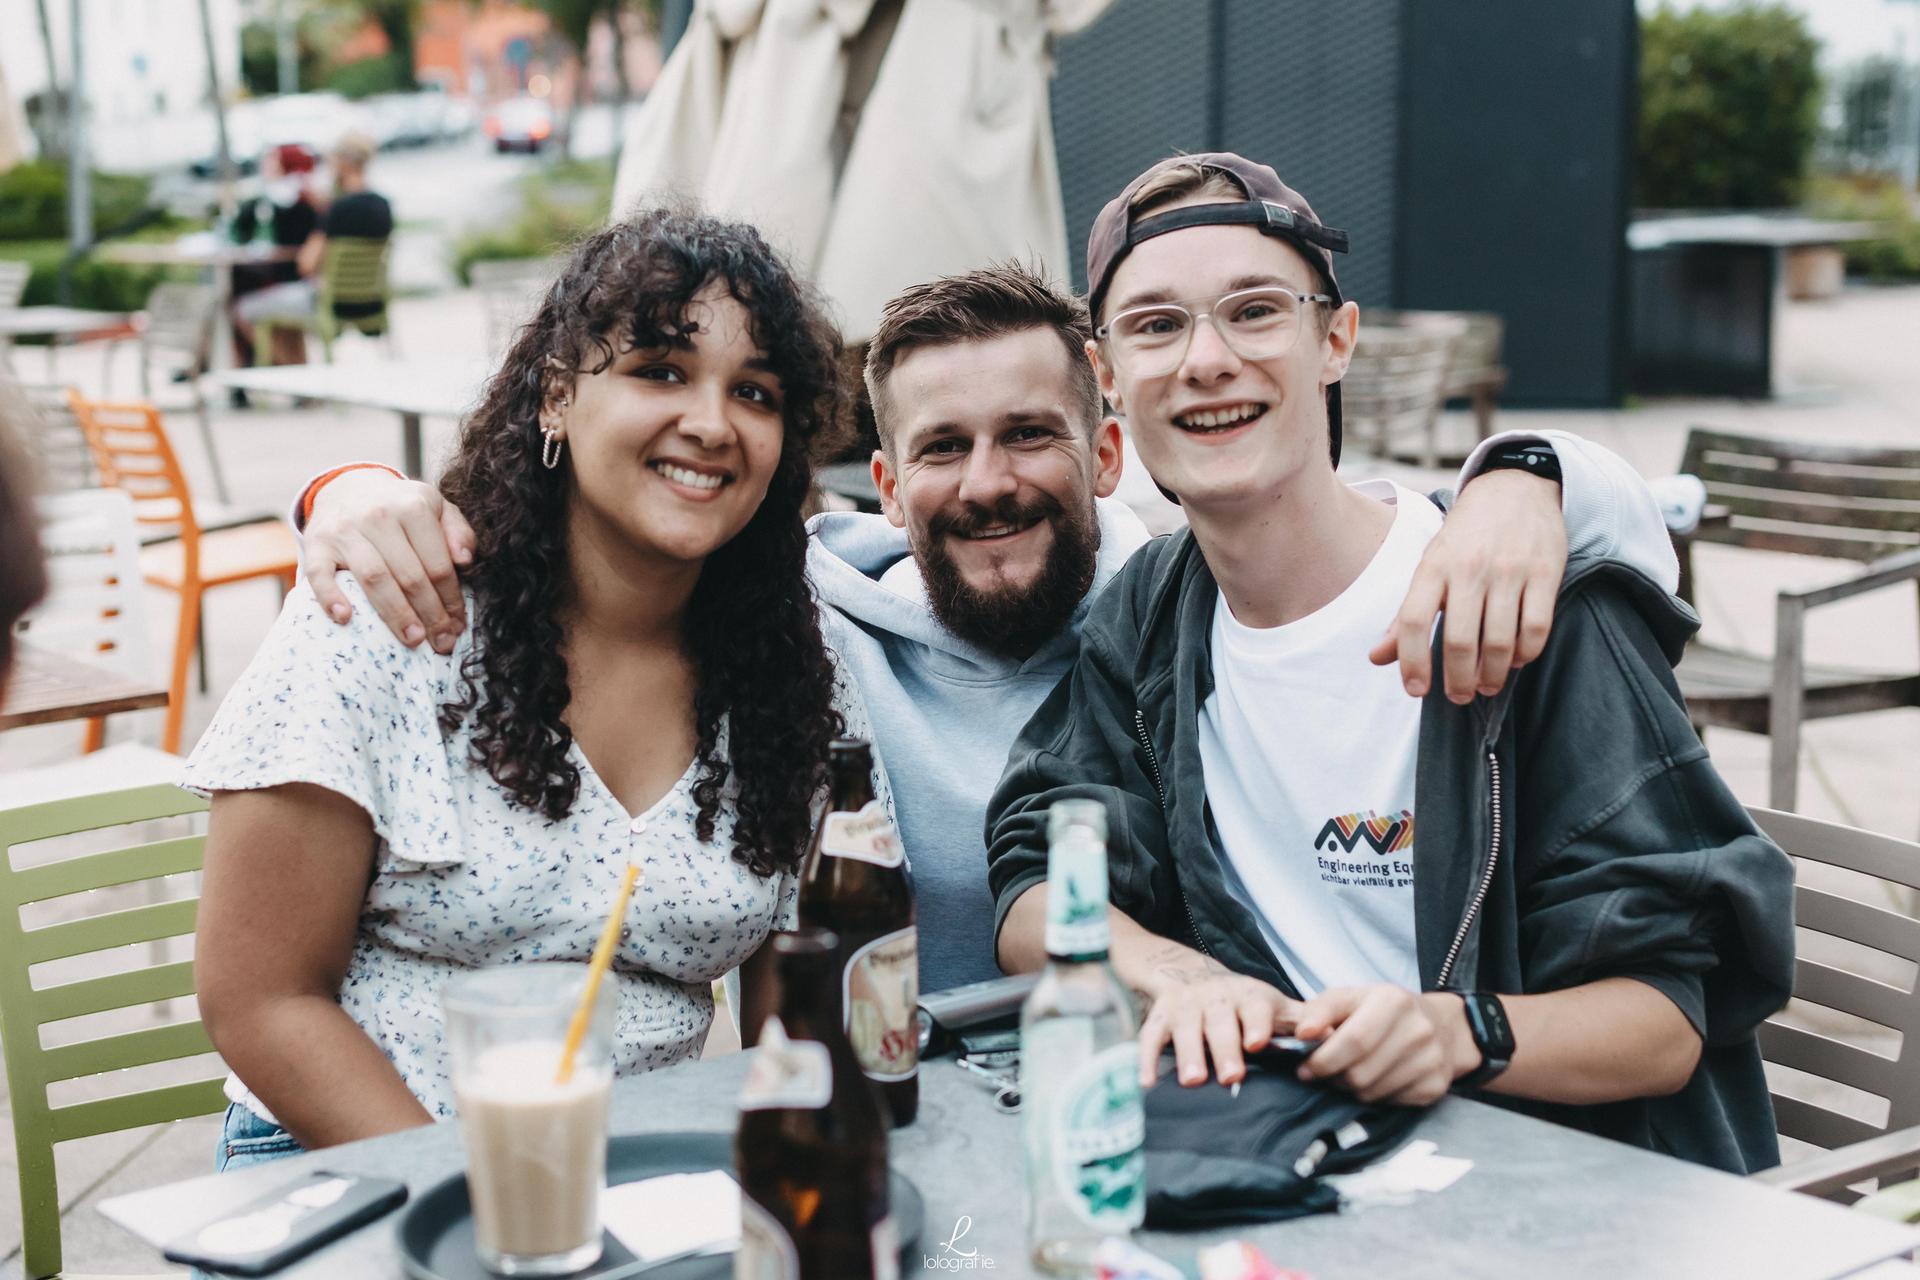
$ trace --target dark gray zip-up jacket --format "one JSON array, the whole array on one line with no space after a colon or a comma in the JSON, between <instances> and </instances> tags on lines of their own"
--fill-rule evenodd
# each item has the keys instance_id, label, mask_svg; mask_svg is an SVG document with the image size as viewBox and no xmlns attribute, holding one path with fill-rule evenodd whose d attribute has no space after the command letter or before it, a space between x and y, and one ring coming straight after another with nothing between
<instances>
[{"instance_id":1,"label":"dark gray zip-up jacket","mask_svg":"<svg viewBox=\"0 0 1920 1280\"><path fill-rule=\"evenodd\" d=\"M1419 973L1425 988L1540 994L1610 977L1639 978L1670 997L1704 1038L1701 1062L1685 1088L1671 1096L1576 1108L1486 1095L1487 1100L1728 1171L1748 1172L1779 1163L1773 1116L1753 1031L1788 999L1793 976L1792 868L1719 778L1689 720L1671 669L1699 621L1651 580L1617 561L1577 557L1568 563L1549 645L1496 696L1454 706L1436 681L1422 708L1416 783L1414 885ZM1298 994L1262 937L1251 907L1230 889L1206 802L1198 735L1200 709L1213 690L1209 635L1219 590L1189 530L1147 544L1103 593L1084 625L1080 660L1023 730L987 812L988 870L1000 928L1013 901L1046 876L1045 812L1057 798L1097 798L1109 809L1112 901L1150 931L1197 945L1229 968Z\"/></svg>"}]
</instances>

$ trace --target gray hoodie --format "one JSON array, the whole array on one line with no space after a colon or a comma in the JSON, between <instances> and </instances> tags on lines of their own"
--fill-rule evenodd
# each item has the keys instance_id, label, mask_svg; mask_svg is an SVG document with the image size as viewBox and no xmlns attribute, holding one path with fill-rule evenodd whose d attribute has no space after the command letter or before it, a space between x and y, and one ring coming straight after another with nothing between
<instances>
[{"instance_id":1,"label":"gray hoodie","mask_svg":"<svg viewBox=\"0 0 1920 1280\"><path fill-rule=\"evenodd\" d=\"M822 632L864 698L879 763L891 782L897 822L911 863L920 922L920 987L928 992L1000 976L993 950L993 912L981 834L987 802L1019 731L1077 657L1079 629L1093 599L1149 535L1137 516L1117 501L1096 501L1101 536L1093 589L1076 610L1068 628L1023 662L992 654L951 634L933 617L906 532L879 515L829 512L812 520L808 568L822 608Z\"/></svg>"}]
</instances>

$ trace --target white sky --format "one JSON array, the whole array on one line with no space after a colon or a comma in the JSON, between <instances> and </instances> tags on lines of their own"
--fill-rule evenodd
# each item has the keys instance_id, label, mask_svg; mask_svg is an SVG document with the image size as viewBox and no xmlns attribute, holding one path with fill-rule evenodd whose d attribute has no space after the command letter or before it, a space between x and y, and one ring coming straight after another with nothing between
<instances>
[{"instance_id":1,"label":"white sky","mask_svg":"<svg viewBox=\"0 0 1920 1280\"><path fill-rule=\"evenodd\" d=\"M1811 29L1823 42L1823 65L1834 70L1875 54L1891 54L1910 62L1920 59L1920 0L1788 0L1792 7L1807 15ZM1678 0L1674 7L1727 8L1734 0ZM1638 0L1642 14L1658 9L1660 0Z\"/></svg>"}]
</instances>

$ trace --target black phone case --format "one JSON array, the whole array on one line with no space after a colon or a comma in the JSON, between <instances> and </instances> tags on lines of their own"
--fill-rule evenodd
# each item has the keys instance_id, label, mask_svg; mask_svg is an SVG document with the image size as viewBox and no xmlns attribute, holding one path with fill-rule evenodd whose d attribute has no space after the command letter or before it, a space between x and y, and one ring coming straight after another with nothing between
<instances>
[{"instance_id":1,"label":"black phone case","mask_svg":"<svg viewBox=\"0 0 1920 1280\"><path fill-rule=\"evenodd\" d=\"M408 1199L406 1184L390 1179L317 1172L267 1194L169 1244L162 1252L166 1260L249 1277L270 1274L329 1242L392 1211ZM323 1207L305 1210L285 1236L259 1248L221 1247L217 1239L223 1227L229 1235L245 1235L236 1225L246 1219L265 1213L304 1189L338 1178L352 1184L336 1199ZM203 1243L212 1232L215 1242L212 1248Z\"/></svg>"}]
</instances>

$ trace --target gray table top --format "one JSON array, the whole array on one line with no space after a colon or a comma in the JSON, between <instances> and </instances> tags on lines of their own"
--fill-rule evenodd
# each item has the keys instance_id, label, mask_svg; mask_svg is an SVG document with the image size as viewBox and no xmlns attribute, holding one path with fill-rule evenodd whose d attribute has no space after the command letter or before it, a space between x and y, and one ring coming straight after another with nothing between
<instances>
[{"instance_id":1,"label":"gray table top","mask_svg":"<svg viewBox=\"0 0 1920 1280\"><path fill-rule=\"evenodd\" d=\"M1237 1237L1254 1240L1278 1265L1300 1269L1320 1280L1554 1276L1559 1280L1699 1280L1702 1276L1812 1280L1848 1276L1920 1244L1919 1231L1465 1100L1449 1099L1439 1105L1418 1130L1445 1154L1473 1159L1475 1167L1451 1188L1405 1205L1190 1235L1143 1234L1142 1244L1186 1267L1199 1246ZM893 1162L924 1192L928 1218L919 1249L931 1271L961 1216L972 1222L958 1248L976 1248L1002 1275L1026 1275L1020 1119L995 1112L988 1093L946 1060L925 1065L918 1121L893 1136ZM400 1178L417 1193L463 1168L458 1126L443 1124L117 1198L103 1203L101 1212L149 1241L176 1237L312 1168ZM734 1054L621 1081L614 1090L611 1126L617 1134L692 1129L731 1131L748 1054ZM280 1274L293 1279L399 1280L403 1273L394 1244L395 1216L327 1247Z\"/></svg>"},{"instance_id":2,"label":"gray table top","mask_svg":"<svg viewBox=\"0 0 1920 1280\"><path fill-rule=\"evenodd\" d=\"M0 337L60 337L118 328L124 326L130 318L127 313L93 310L47 305L5 308L0 310Z\"/></svg>"},{"instance_id":3,"label":"gray table top","mask_svg":"<svg viewBox=\"0 0 1920 1280\"><path fill-rule=\"evenodd\" d=\"M131 265L229 266L238 264L289 261L297 255L297 248L263 243L236 243L209 232L198 232L170 241L121 241L95 246L94 255L102 260Z\"/></svg>"},{"instance_id":4,"label":"gray table top","mask_svg":"<svg viewBox=\"0 0 1920 1280\"><path fill-rule=\"evenodd\" d=\"M478 402L492 369L482 361L400 360L352 363L285 365L216 371L209 379L218 385L426 416L461 417Z\"/></svg>"},{"instance_id":5,"label":"gray table top","mask_svg":"<svg viewBox=\"0 0 1920 1280\"><path fill-rule=\"evenodd\" d=\"M1730 213L1643 218L1629 223L1628 243L1632 249L1653 249L1681 245L1733 244L1789 248L1813 245L1831 245L1874 238L1885 233L1877 223L1860 221L1844 221L1789 215Z\"/></svg>"}]
</instances>

